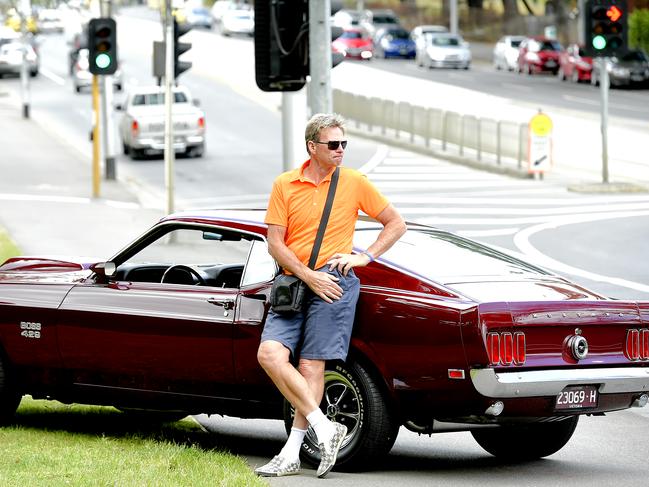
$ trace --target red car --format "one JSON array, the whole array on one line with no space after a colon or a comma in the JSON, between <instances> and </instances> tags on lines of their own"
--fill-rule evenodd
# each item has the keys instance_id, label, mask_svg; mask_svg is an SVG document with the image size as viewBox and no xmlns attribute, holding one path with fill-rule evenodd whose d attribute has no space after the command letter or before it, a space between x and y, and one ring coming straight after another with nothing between
<instances>
[{"instance_id":1,"label":"red car","mask_svg":"<svg viewBox=\"0 0 649 487\"><path fill-rule=\"evenodd\" d=\"M649 302L609 300L542 269L465 238L427 226L409 224L409 230L391 250L366 267L356 269L362 284L349 358L327 364L323 409L329 417L349 427L337 464L350 468L373 464L391 449L401 425L419 433L466 430L490 453L514 461L553 455L569 441L582 414L595 415L646 405L649 398ZM0 415L5 420L12 416L22 395L80 403L113 405L123 410L172 415L212 413L248 418L283 418L290 429L291 411L257 362L256 353L267 313L269 290L278 267L268 253L263 210L203 211L167 216L107 261L16 256L0 267ZM363 251L374 241L382 226L364 219L357 224L355 251ZM308 432L303 450L304 460L317 465L320 456L312 431Z\"/></svg>"},{"instance_id":2,"label":"red car","mask_svg":"<svg viewBox=\"0 0 649 487\"><path fill-rule=\"evenodd\" d=\"M370 60L373 55L373 44L371 39L362 29L348 29L343 32L341 36L334 40L332 44L335 51L342 53L346 58L354 58L366 60Z\"/></svg>"},{"instance_id":3,"label":"red car","mask_svg":"<svg viewBox=\"0 0 649 487\"><path fill-rule=\"evenodd\" d=\"M559 55L563 49L560 43L555 40L541 37L526 38L520 43L517 69L519 73L525 73L529 75L535 73L550 72L555 75L559 69Z\"/></svg>"},{"instance_id":4,"label":"red car","mask_svg":"<svg viewBox=\"0 0 649 487\"><path fill-rule=\"evenodd\" d=\"M558 76L562 81L568 79L574 82L590 81L593 68L593 61L591 57L586 56L583 47L576 44L571 44L560 54Z\"/></svg>"}]
</instances>

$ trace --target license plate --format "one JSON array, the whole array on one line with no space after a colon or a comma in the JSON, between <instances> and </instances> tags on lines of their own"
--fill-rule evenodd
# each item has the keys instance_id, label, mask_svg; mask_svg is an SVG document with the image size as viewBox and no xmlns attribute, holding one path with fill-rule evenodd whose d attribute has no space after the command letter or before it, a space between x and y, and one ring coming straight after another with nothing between
<instances>
[{"instance_id":1,"label":"license plate","mask_svg":"<svg viewBox=\"0 0 649 487\"><path fill-rule=\"evenodd\" d=\"M555 65L557 64L553 61L548 61L547 63L546 61L546 66L551 67L557 66Z\"/></svg>"},{"instance_id":2,"label":"license plate","mask_svg":"<svg viewBox=\"0 0 649 487\"><path fill-rule=\"evenodd\" d=\"M579 409L592 408L597 407L598 393L597 387L588 385L589 386L570 386L565 388L557 395L555 403L555 410Z\"/></svg>"}]
</instances>

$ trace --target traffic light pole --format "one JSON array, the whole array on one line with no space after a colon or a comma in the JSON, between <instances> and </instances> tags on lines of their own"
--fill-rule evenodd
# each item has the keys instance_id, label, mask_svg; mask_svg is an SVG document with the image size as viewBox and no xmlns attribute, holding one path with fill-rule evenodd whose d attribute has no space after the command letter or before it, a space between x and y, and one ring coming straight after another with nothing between
<instances>
[{"instance_id":1,"label":"traffic light pole","mask_svg":"<svg viewBox=\"0 0 649 487\"><path fill-rule=\"evenodd\" d=\"M22 59L20 75L21 81L21 94L23 111L22 109L23 118L30 119L30 87L27 56L27 27L28 19L31 14L31 4L30 0L23 0L21 6L20 13L21 23Z\"/></svg>"},{"instance_id":2,"label":"traffic light pole","mask_svg":"<svg viewBox=\"0 0 649 487\"><path fill-rule=\"evenodd\" d=\"M607 68L608 61L608 57L602 57L597 60L600 64L600 75L599 79L601 99L601 127L602 149L602 182L606 184L609 180L608 155L608 143L607 139L608 123L608 104L609 82L609 76Z\"/></svg>"},{"instance_id":3,"label":"traffic light pole","mask_svg":"<svg viewBox=\"0 0 649 487\"><path fill-rule=\"evenodd\" d=\"M165 180L167 200L166 210L167 214L174 213L174 195L175 155L173 145L172 97L172 93L174 77L174 45L173 20L171 10L171 0L165 0L164 24L165 32L165 44L166 48L165 57L165 74L164 78L165 94L165 147L164 151L165 173Z\"/></svg>"},{"instance_id":4,"label":"traffic light pole","mask_svg":"<svg viewBox=\"0 0 649 487\"><path fill-rule=\"evenodd\" d=\"M116 180L115 147L114 112L112 102L113 88L112 75L101 75L100 101L101 107L101 120L102 128L101 132L102 138L102 146L104 158L105 180ZM101 13L102 17L111 17L112 13L112 4L111 0L103 0L100 5Z\"/></svg>"},{"instance_id":5,"label":"traffic light pole","mask_svg":"<svg viewBox=\"0 0 649 487\"><path fill-rule=\"evenodd\" d=\"M333 109L331 78L332 57L331 46L331 35L330 20L331 4L330 0L309 1L309 53L310 81L308 86L309 96L309 105L311 109L311 114L320 113L331 113Z\"/></svg>"}]
</instances>

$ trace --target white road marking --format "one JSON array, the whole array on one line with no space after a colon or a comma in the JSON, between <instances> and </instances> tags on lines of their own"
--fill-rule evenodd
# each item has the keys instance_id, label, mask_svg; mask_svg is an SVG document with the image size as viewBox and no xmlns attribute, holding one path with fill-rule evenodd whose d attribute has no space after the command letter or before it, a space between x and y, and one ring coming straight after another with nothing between
<instances>
[{"instance_id":1,"label":"white road marking","mask_svg":"<svg viewBox=\"0 0 649 487\"><path fill-rule=\"evenodd\" d=\"M573 215L577 213L585 213L592 214L595 212L601 212L600 214L607 212L634 211L641 210L649 210L649 202L645 203L634 203L614 205L596 205L588 207L580 206L573 206L553 208L539 208L481 207L441 207L437 206L433 207L399 207L401 212L411 214L453 214L476 215L537 215L543 217L547 220L553 218L557 215Z\"/></svg>"},{"instance_id":2,"label":"white road marking","mask_svg":"<svg viewBox=\"0 0 649 487\"><path fill-rule=\"evenodd\" d=\"M580 103L593 106L599 106L600 102L599 101L582 98L564 94L563 96L561 97L567 101L571 101L573 102Z\"/></svg>"},{"instance_id":3,"label":"white road marking","mask_svg":"<svg viewBox=\"0 0 649 487\"><path fill-rule=\"evenodd\" d=\"M639 283L616 277L601 275L568 265L554 259L542 253L531 244L530 240L531 236L542 231L567 225L611 219L648 216L649 210L639 212L624 212L598 213L587 215L568 216L538 225L527 228L518 233L514 237L514 243L520 251L540 265L562 272L600 282L606 282L614 285L649 293L649 285Z\"/></svg>"},{"instance_id":4,"label":"white road marking","mask_svg":"<svg viewBox=\"0 0 649 487\"><path fill-rule=\"evenodd\" d=\"M520 231L520 228L516 227L511 228L504 228L488 230L464 230L456 232L459 235L471 238L476 238L496 236L513 235Z\"/></svg>"},{"instance_id":5,"label":"white road marking","mask_svg":"<svg viewBox=\"0 0 649 487\"><path fill-rule=\"evenodd\" d=\"M138 203L109 200L97 200L86 197L60 196L56 195L43 195L21 194L0 194L0 200L9 201L22 201L43 202L52 203L75 204L88 204L94 202L117 208L133 209L137 209L141 207Z\"/></svg>"},{"instance_id":6,"label":"white road marking","mask_svg":"<svg viewBox=\"0 0 649 487\"><path fill-rule=\"evenodd\" d=\"M39 70L40 74L41 74L48 79L49 79L55 83L60 86L64 86L65 84L65 79L57 75L48 69L43 67L42 66Z\"/></svg>"},{"instance_id":7,"label":"white road marking","mask_svg":"<svg viewBox=\"0 0 649 487\"><path fill-rule=\"evenodd\" d=\"M455 204L459 205L466 204L476 204L483 205L487 204L496 205L541 205L545 206L554 205L562 205L566 204L575 206L578 205L607 204L640 202L649 202L649 196L645 195L636 195L602 196L579 198L555 198L551 199L543 198L518 198L514 197L510 198L497 197L462 197L464 196L452 197L421 195L399 194L391 194L390 197L391 202L405 204L427 204L432 205L437 204L442 205Z\"/></svg>"},{"instance_id":8,"label":"white road marking","mask_svg":"<svg viewBox=\"0 0 649 487\"><path fill-rule=\"evenodd\" d=\"M387 145L382 144L378 146L376 153L373 156L365 165L361 166L358 170L362 173L366 174L370 172L376 168L380 164L385 160L389 152L389 149Z\"/></svg>"}]
</instances>

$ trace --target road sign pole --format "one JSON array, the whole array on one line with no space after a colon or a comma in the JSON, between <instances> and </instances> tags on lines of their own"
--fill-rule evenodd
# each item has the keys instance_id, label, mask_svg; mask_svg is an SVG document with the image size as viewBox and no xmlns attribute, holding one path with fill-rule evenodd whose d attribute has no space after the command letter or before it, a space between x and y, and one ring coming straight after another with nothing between
<instances>
[{"instance_id":1,"label":"road sign pole","mask_svg":"<svg viewBox=\"0 0 649 487\"><path fill-rule=\"evenodd\" d=\"M600 75L599 80L600 84L601 104L601 126L602 148L602 183L609 183L608 152L607 134L608 122L608 103L609 81L609 76L607 68L608 62L608 57L603 57L599 59L600 65Z\"/></svg>"},{"instance_id":2,"label":"road sign pole","mask_svg":"<svg viewBox=\"0 0 649 487\"><path fill-rule=\"evenodd\" d=\"M311 110L311 114L320 113L331 113L333 109L331 82L331 69L332 63L330 19L331 5L330 0L309 1L309 63L311 79L309 83L309 103Z\"/></svg>"},{"instance_id":3,"label":"road sign pole","mask_svg":"<svg viewBox=\"0 0 649 487\"><path fill-rule=\"evenodd\" d=\"M92 172L92 193L93 197L98 198L100 195L100 141L99 118L99 90L98 75L92 75L92 96L93 118L93 134L92 141L93 145Z\"/></svg>"}]
</instances>

